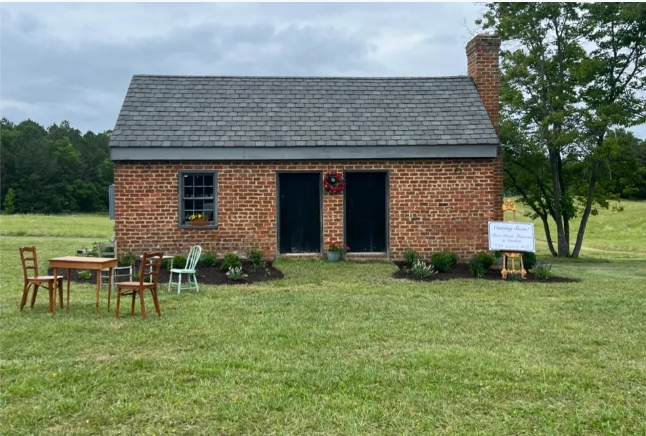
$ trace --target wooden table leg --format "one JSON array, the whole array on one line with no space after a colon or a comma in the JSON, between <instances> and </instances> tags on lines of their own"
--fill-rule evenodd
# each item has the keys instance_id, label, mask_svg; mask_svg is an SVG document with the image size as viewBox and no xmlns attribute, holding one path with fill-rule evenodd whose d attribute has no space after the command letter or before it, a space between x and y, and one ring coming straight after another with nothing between
<instances>
[{"instance_id":1,"label":"wooden table leg","mask_svg":"<svg viewBox=\"0 0 646 436\"><path fill-rule=\"evenodd\" d=\"M101 271L97 269L97 280L96 297L95 314L98 314L99 308L99 299L101 280Z\"/></svg>"},{"instance_id":2,"label":"wooden table leg","mask_svg":"<svg viewBox=\"0 0 646 436\"><path fill-rule=\"evenodd\" d=\"M67 270L67 307L68 311L70 307L70 290L71 274L71 270L69 267Z\"/></svg>"},{"instance_id":3,"label":"wooden table leg","mask_svg":"<svg viewBox=\"0 0 646 436\"><path fill-rule=\"evenodd\" d=\"M53 271L54 281L50 287L49 291L50 311L51 313L55 313L56 303L56 294L58 285L58 281L56 280L57 274L57 268L55 267L54 266Z\"/></svg>"},{"instance_id":4,"label":"wooden table leg","mask_svg":"<svg viewBox=\"0 0 646 436\"><path fill-rule=\"evenodd\" d=\"M113 269L111 266L109 269L108 292L108 305L107 303L108 310L109 312L110 306L111 295L113 276Z\"/></svg>"}]
</instances>

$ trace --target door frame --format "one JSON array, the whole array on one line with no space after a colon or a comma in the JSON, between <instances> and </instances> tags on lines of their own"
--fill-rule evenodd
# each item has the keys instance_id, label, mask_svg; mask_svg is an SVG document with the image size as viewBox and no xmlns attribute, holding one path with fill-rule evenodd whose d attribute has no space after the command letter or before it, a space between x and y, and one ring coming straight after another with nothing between
<instances>
[{"instance_id":1,"label":"door frame","mask_svg":"<svg viewBox=\"0 0 646 436\"><path fill-rule=\"evenodd\" d=\"M386 180L385 187L385 193L386 199L385 203L386 211L385 209L386 219L385 223L386 227L386 236L385 240L386 246L385 253L388 259L390 258L390 173L391 169L345 169L344 167L343 172L344 176L348 173L385 173ZM343 236L344 244L347 243L346 214L346 189L343 190ZM382 254L385 252L375 252L373 253L364 253L367 254Z\"/></svg>"},{"instance_id":2,"label":"door frame","mask_svg":"<svg viewBox=\"0 0 646 436\"><path fill-rule=\"evenodd\" d=\"M299 255L308 256L306 255L317 254L323 255L324 246L323 235L324 228L323 227L323 171L319 170L275 170L276 202L276 252L277 258L291 253L281 253L280 250L280 174L287 173L296 173L319 174L319 193L320 227L320 252L302 253L296 253Z\"/></svg>"}]
</instances>

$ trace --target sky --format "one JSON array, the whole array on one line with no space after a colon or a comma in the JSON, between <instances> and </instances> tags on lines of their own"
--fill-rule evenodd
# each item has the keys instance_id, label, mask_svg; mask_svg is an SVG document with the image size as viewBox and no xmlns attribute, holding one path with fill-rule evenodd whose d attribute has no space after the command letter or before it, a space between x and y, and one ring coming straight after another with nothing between
<instances>
[{"instance_id":1,"label":"sky","mask_svg":"<svg viewBox=\"0 0 646 436\"><path fill-rule=\"evenodd\" d=\"M474 22L481 14L484 5L479 3L79 3L1 3L0 8L0 114L14 122L30 119L46 126L66 120L83 132L90 130L97 132L113 129L132 74L331 76L441 76L466 74L465 44L476 29ZM634 130L642 137L646 137L646 126Z\"/></svg>"}]
</instances>

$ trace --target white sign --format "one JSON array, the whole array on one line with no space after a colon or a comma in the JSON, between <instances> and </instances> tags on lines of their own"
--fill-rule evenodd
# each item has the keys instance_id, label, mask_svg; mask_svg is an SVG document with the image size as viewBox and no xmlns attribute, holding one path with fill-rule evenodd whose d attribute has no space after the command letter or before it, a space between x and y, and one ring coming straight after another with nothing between
<instances>
[{"instance_id":1,"label":"white sign","mask_svg":"<svg viewBox=\"0 0 646 436\"><path fill-rule=\"evenodd\" d=\"M506 251L529 252L535 252L534 223L505 222L489 222L489 251Z\"/></svg>"}]
</instances>

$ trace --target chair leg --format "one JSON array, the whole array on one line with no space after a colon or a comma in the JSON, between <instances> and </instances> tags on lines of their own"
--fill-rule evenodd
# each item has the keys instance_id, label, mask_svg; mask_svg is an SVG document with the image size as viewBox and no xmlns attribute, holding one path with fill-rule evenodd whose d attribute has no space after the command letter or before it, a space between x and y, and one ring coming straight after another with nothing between
<instances>
[{"instance_id":1,"label":"chair leg","mask_svg":"<svg viewBox=\"0 0 646 436\"><path fill-rule=\"evenodd\" d=\"M121 294L119 289L117 289L117 294L116 299L117 297L116 306L116 318L119 318L120 300L120 298Z\"/></svg>"},{"instance_id":2,"label":"chair leg","mask_svg":"<svg viewBox=\"0 0 646 436\"><path fill-rule=\"evenodd\" d=\"M195 274L193 274L193 278L195 286L196 292L197 293L199 293L199 288L197 279Z\"/></svg>"},{"instance_id":3,"label":"chair leg","mask_svg":"<svg viewBox=\"0 0 646 436\"><path fill-rule=\"evenodd\" d=\"M137 293L137 295L138 293L140 298L141 312L142 317L145 321L146 317L145 304L144 298L144 294L143 290L138 290Z\"/></svg>"},{"instance_id":4,"label":"chair leg","mask_svg":"<svg viewBox=\"0 0 646 436\"><path fill-rule=\"evenodd\" d=\"M136 293L133 292L132 297L131 314L132 315L134 315L135 301L136 297Z\"/></svg>"},{"instance_id":5,"label":"chair leg","mask_svg":"<svg viewBox=\"0 0 646 436\"><path fill-rule=\"evenodd\" d=\"M177 293L179 294L181 293L182 279L182 275L183 274L179 273L178 289Z\"/></svg>"},{"instance_id":6,"label":"chair leg","mask_svg":"<svg viewBox=\"0 0 646 436\"><path fill-rule=\"evenodd\" d=\"M23 292L20 305L20 310L23 310L23 308L27 301L28 295L29 286L28 283L24 283L23 290Z\"/></svg>"},{"instance_id":7,"label":"chair leg","mask_svg":"<svg viewBox=\"0 0 646 436\"><path fill-rule=\"evenodd\" d=\"M34 284L33 287L31 302L30 308L34 309L33 308L35 303L38 290L38 289L40 285L38 284Z\"/></svg>"},{"instance_id":8,"label":"chair leg","mask_svg":"<svg viewBox=\"0 0 646 436\"><path fill-rule=\"evenodd\" d=\"M155 307L155 309L159 317L161 317L161 313L160 306L157 294L157 290L155 289L153 289L151 290Z\"/></svg>"},{"instance_id":9,"label":"chair leg","mask_svg":"<svg viewBox=\"0 0 646 436\"><path fill-rule=\"evenodd\" d=\"M173 274L171 271L170 274L168 288L168 292L172 292L172 280Z\"/></svg>"}]
</instances>

